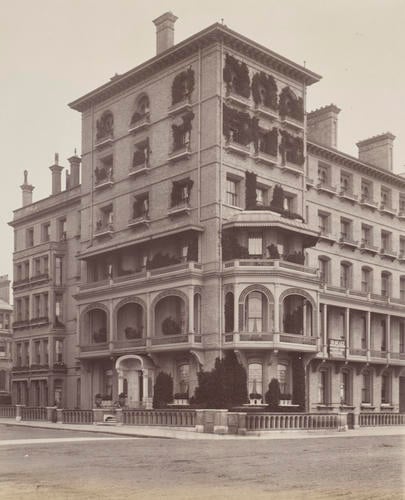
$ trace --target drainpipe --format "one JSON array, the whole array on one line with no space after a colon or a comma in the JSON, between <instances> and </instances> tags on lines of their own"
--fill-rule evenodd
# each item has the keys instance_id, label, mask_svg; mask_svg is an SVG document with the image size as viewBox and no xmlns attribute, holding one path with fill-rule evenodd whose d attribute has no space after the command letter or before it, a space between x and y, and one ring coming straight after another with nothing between
<instances>
[{"instance_id":1,"label":"drainpipe","mask_svg":"<svg viewBox=\"0 0 405 500\"><path fill-rule=\"evenodd\" d=\"M221 39L220 58L220 132L220 138L219 142L220 146L219 175L219 219L218 242L219 274L219 292L218 301L220 314L219 315L219 357L222 361L223 324L223 295L222 291L223 285L223 273L222 250L222 220L223 216L222 197L222 178L223 156L223 59L224 55L223 44L223 39Z\"/></svg>"},{"instance_id":2,"label":"drainpipe","mask_svg":"<svg viewBox=\"0 0 405 500\"><path fill-rule=\"evenodd\" d=\"M302 215L307 224L308 223L305 202L306 177L309 167L307 155L307 112L306 107L307 93L307 89L304 81L303 95L304 117L304 127L303 140L304 144L303 151L305 162L305 169L302 176Z\"/></svg>"},{"instance_id":3,"label":"drainpipe","mask_svg":"<svg viewBox=\"0 0 405 500\"><path fill-rule=\"evenodd\" d=\"M94 103L92 103L91 108L91 183L90 190L91 198L90 221L90 242L89 247L93 245L94 233L94 147L95 149L94 140Z\"/></svg>"},{"instance_id":4,"label":"drainpipe","mask_svg":"<svg viewBox=\"0 0 405 500\"><path fill-rule=\"evenodd\" d=\"M198 140L197 163L197 191L198 219L198 223L201 223L201 141L201 126L202 122L201 111L202 108L201 103L201 96L202 74L202 67L201 50L200 46L198 51L199 71L198 97Z\"/></svg>"}]
</instances>

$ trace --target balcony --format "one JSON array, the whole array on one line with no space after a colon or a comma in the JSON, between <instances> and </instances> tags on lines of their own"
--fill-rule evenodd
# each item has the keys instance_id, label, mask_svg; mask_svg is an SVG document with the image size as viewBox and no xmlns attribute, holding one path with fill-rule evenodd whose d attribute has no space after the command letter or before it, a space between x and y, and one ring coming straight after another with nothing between
<instances>
[{"instance_id":1,"label":"balcony","mask_svg":"<svg viewBox=\"0 0 405 500\"><path fill-rule=\"evenodd\" d=\"M267 118L273 121L278 119L279 117L278 111L272 109L260 103L255 106L255 110L257 114L265 118Z\"/></svg>"},{"instance_id":2,"label":"balcony","mask_svg":"<svg viewBox=\"0 0 405 500\"><path fill-rule=\"evenodd\" d=\"M169 108L168 112L169 116L174 116L178 114L183 113L190 111L191 111L192 107L191 101L189 96L187 97L181 101L169 107Z\"/></svg>"},{"instance_id":3,"label":"balcony","mask_svg":"<svg viewBox=\"0 0 405 500\"><path fill-rule=\"evenodd\" d=\"M358 200L358 195L354 194L351 188L350 188L342 186L341 187L339 194L340 198L351 202L354 202Z\"/></svg>"},{"instance_id":4,"label":"balcony","mask_svg":"<svg viewBox=\"0 0 405 500\"><path fill-rule=\"evenodd\" d=\"M28 277L20 279L14 281L13 283L13 287L14 289L26 287L30 282L30 278Z\"/></svg>"},{"instance_id":5,"label":"balcony","mask_svg":"<svg viewBox=\"0 0 405 500\"><path fill-rule=\"evenodd\" d=\"M150 117L149 113L146 113L145 115L141 117L137 120L130 124L128 131L128 133L133 134L134 134L140 131L149 127L150 123Z\"/></svg>"},{"instance_id":6,"label":"balcony","mask_svg":"<svg viewBox=\"0 0 405 500\"><path fill-rule=\"evenodd\" d=\"M318 341L317 337L302 335L298 335L283 333L274 333L268 332L258 333L240 332L238 333L226 333L223 335L224 343L224 347L228 348L266 349L278 349L294 351L317 352L318 350Z\"/></svg>"},{"instance_id":7,"label":"balcony","mask_svg":"<svg viewBox=\"0 0 405 500\"><path fill-rule=\"evenodd\" d=\"M228 90L226 94L225 99L228 104L234 105L244 109L250 106L250 102L249 98L247 98L239 94L232 90Z\"/></svg>"},{"instance_id":8,"label":"balcony","mask_svg":"<svg viewBox=\"0 0 405 500\"><path fill-rule=\"evenodd\" d=\"M302 165L300 165L290 162L285 162L281 167L283 172L284 171L290 173L291 173L297 176L305 174L304 173L304 169Z\"/></svg>"},{"instance_id":9,"label":"balcony","mask_svg":"<svg viewBox=\"0 0 405 500\"><path fill-rule=\"evenodd\" d=\"M250 155L250 146L248 145L244 145L232 139L230 139L226 141L225 145L225 149L230 152L239 155L239 156L246 157Z\"/></svg>"},{"instance_id":10,"label":"balcony","mask_svg":"<svg viewBox=\"0 0 405 500\"><path fill-rule=\"evenodd\" d=\"M405 219L405 210L399 210L398 213L398 217L399 219L404 221Z\"/></svg>"},{"instance_id":11,"label":"balcony","mask_svg":"<svg viewBox=\"0 0 405 500\"><path fill-rule=\"evenodd\" d=\"M319 239L322 240L326 241L332 244L336 242L336 238L327 230L322 228L320 230L320 234Z\"/></svg>"},{"instance_id":12,"label":"balcony","mask_svg":"<svg viewBox=\"0 0 405 500\"><path fill-rule=\"evenodd\" d=\"M182 146L175 149L170 153L168 158L170 162L174 162L189 158L191 154L191 152L190 143L188 142Z\"/></svg>"},{"instance_id":13,"label":"balcony","mask_svg":"<svg viewBox=\"0 0 405 500\"><path fill-rule=\"evenodd\" d=\"M202 338L200 334L188 333L189 334L173 335L167 335L163 337L150 337L150 346L152 350L157 350L156 348L163 346L173 346L176 350L181 343L188 346L192 346L197 344L199 346L202 342Z\"/></svg>"},{"instance_id":14,"label":"balcony","mask_svg":"<svg viewBox=\"0 0 405 500\"><path fill-rule=\"evenodd\" d=\"M397 256L396 252L391 248L384 247L380 249L380 256L381 258L385 258L393 261L396 260Z\"/></svg>"},{"instance_id":15,"label":"balcony","mask_svg":"<svg viewBox=\"0 0 405 500\"><path fill-rule=\"evenodd\" d=\"M173 206L169 207L168 211L168 215L171 216L175 216L180 215L189 214L191 208L188 200L185 200Z\"/></svg>"},{"instance_id":16,"label":"balcony","mask_svg":"<svg viewBox=\"0 0 405 500\"><path fill-rule=\"evenodd\" d=\"M378 252L378 247L372 244L371 242L364 239L363 239L360 244L360 249L361 253L369 253L373 255L377 254Z\"/></svg>"},{"instance_id":17,"label":"balcony","mask_svg":"<svg viewBox=\"0 0 405 500\"><path fill-rule=\"evenodd\" d=\"M365 358L367 355L367 349L363 348L358 348L350 347L349 350L349 355L351 356Z\"/></svg>"},{"instance_id":18,"label":"balcony","mask_svg":"<svg viewBox=\"0 0 405 500\"><path fill-rule=\"evenodd\" d=\"M325 181L319 180L316 187L317 187L318 192L323 192L329 195L330 196L334 196L336 193L336 186L332 186L329 181Z\"/></svg>"},{"instance_id":19,"label":"balcony","mask_svg":"<svg viewBox=\"0 0 405 500\"><path fill-rule=\"evenodd\" d=\"M346 247L351 249L352 250L356 249L358 246L358 241L347 235L342 235L339 239L339 243L341 247Z\"/></svg>"},{"instance_id":20,"label":"balcony","mask_svg":"<svg viewBox=\"0 0 405 500\"><path fill-rule=\"evenodd\" d=\"M111 187L114 183L112 172L107 175L102 177L103 178L96 179L94 189L96 190L100 190Z\"/></svg>"},{"instance_id":21,"label":"balcony","mask_svg":"<svg viewBox=\"0 0 405 500\"><path fill-rule=\"evenodd\" d=\"M405 251L401 251L403 252L399 252L398 257L399 262L401 263L405 263Z\"/></svg>"},{"instance_id":22,"label":"balcony","mask_svg":"<svg viewBox=\"0 0 405 500\"><path fill-rule=\"evenodd\" d=\"M95 233L94 233L96 237L101 237L110 236L114 233L114 228L113 223L97 223Z\"/></svg>"},{"instance_id":23,"label":"balcony","mask_svg":"<svg viewBox=\"0 0 405 500\"><path fill-rule=\"evenodd\" d=\"M146 161L144 163L137 165L132 165L129 170L128 177L136 177L140 175L147 174L149 173L149 163L150 162Z\"/></svg>"},{"instance_id":24,"label":"balcony","mask_svg":"<svg viewBox=\"0 0 405 500\"><path fill-rule=\"evenodd\" d=\"M146 338L141 338L137 339L115 340L112 343L114 353L120 353L122 352L138 350L145 351L147 340Z\"/></svg>"},{"instance_id":25,"label":"balcony","mask_svg":"<svg viewBox=\"0 0 405 500\"><path fill-rule=\"evenodd\" d=\"M304 130L304 123L293 118L287 116L283 116L282 118L281 116L281 123L286 126L296 131L300 131Z\"/></svg>"},{"instance_id":26,"label":"balcony","mask_svg":"<svg viewBox=\"0 0 405 500\"><path fill-rule=\"evenodd\" d=\"M30 320L28 319L24 319L22 320L18 320L13 322L13 329L19 329L28 328L30 325Z\"/></svg>"},{"instance_id":27,"label":"balcony","mask_svg":"<svg viewBox=\"0 0 405 500\"><path fill-rule=\"evenodd\" d=\"M296 276L303 274L308 276L317 277L318 275L318 269L307 266L278 259L255 259L237 259L224 262L224 272L240 271L247 270L252 271L250 272L277 274L285 272L288 273L292 272Z\"/></svg>"},{"instance_id":28,"label":"balcony","mask_svg":"<svg viewBox=\"0 0 405 500\"><path fill-rule=\"evenodd\" d=\"M39 327L44 325L48 325L50 321L48 316L41 316L43 317L37 316L39 317L33 318L30 321L30 326L33 327Z\"/></svg>"},{"instance_id":29,"label":"balcony","mask_svg":"<svg viewBox=\"0 0 405 500\"><path fill-rule=\"evenodd\" d=\"M109 345L108 341L103 343L99 343L84 345L79 345L80 351L79 358L98 357L104 357L109 356Z\"/></svg>"},{"instance_id":30,"label":"balcony","mask_svg":"<svg viewBox=\"0 0 405 500\"><path fill-rule=\"evenodd\" d=\"M98 138L100 139L96 139L95 146L96 149L103 149L109 146L111 146L114 140L114 138L112 134L110 134L105 136Z\"/></svg>"},{"instance_id":31,"label":"balcony","mask_svg":"<svg viewBox=\"0 0 405 500\"><path fill-rule=\"evenodd\" d=\"M149 213L145 213L137 217L129 219L128 222L128 227L133 228L138 227L144 225L149 225L150 221L148 214Z\"/></svg>"},{"instance_id":32,"label":"balcony","mask_svg":"<svg viewBox=\"0 0 405 500\"><path fill-rule=\"evenodd\" d=\"M371 209L374 210L378 207L378 203L373 200L369 197L362 195L360 198L360 205Z\"/></svg>"},{"instance_id":33,"label":"balcony","mask_svg":"<svg viewBox=\"0 0 405 500\"><path fill-rule=\"evenodd\" d=\"M258 163L262 163L270 166L274 166L277 165L278 161L278 157L276 156L271 155L259 150L253 155L254 160Z\"/></svg>"},{"instance_id":34,"label":"balcony","mask_svg":"<svg viewBox=\"0 0 405 500\"><path fill-rule=\"evenodd\" d=\"M383 214L389 215L393 218L396 214L396 210L392 208L393 207L389 204L382 202L380 204L380 212Z\"/></svg>"},{"instance_id":35,"label":"balcony","mask_svg":"<svg viewBox=\"0 0 405 500\"><path fill-rule=\"evenodd\" d=\"M377 350L370 350L370 357L373 358L378 359L382 359L386 360L388 356L388 355L387 351Z\"/></svg>"}]
</instances>

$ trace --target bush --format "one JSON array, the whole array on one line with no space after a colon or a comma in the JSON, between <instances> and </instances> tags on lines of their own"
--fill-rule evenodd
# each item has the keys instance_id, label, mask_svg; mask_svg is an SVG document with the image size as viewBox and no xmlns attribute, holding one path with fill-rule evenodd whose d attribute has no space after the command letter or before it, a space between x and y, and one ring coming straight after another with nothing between
<instances>
[{"instance_id":1,"label":"bush","mask_svg":"<svg viewBox=\"0 0 405 500\"><path fill-rule=\"evenodd\" d=\"M168 374L164 372L159 372L159 374L157 375L154 387L153 408L157 409L166 407L170 403L173 401L173 381L172 377Z\"/></svg>"},{"instance_id":2,"label":"bush","mask_svg":"<svg viewBox=\"0 0 405 500\"><path fill-rule=\"evenodd\" d=\"M170 315L169 317L165 318L162 323L162 331L164 335L176 335L181 334L181 327L178 322L171 317Z\"/></svg>"},{"instance_id":3,"label":"bush","mask_svg":"<svg viewBox=\"0 0 405 500\"><path fill-rule=\"evenodd\" d=\"M216 358L214 370L207 372L202 371L198 373L198 386L195 392L195 401L198 406L206 408L221 408L225 409L241 405L247 402L248 397L247 392L247 378L245 369L238 361L233 351L226 353L224 359Z\"/></svg>"},{"instance_id":4,"label":"bush","mask_svg":"<svg viewBox=\"0 0 405 500\"><path fill-rule=\"evenodd\" d=\"M265 396L265 400L266 402L269 406L270 410L275 410L278 408L280 401L280 388L278 379L274 378L273 377L269 384L268 389Z\"/></svg>"}]
</instances>

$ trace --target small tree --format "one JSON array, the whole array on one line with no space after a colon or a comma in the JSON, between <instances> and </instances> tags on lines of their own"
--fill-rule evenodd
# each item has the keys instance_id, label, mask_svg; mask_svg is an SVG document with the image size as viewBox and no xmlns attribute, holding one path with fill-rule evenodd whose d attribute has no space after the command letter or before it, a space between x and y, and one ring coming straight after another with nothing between
<instances>
[{"instance_id":1,"label":"small tree","mask_svg":"<svg viewBox=\"0 0 405 500\"><path fill-rule=\"evenodd\" d=\"M280 401L280 388L278 379L274 378L272 378L270 382L268 387L268 391L266 392L265 399L266 403L269 405L270 409L274 410L278 408Z\"/></svg>"},{"instance_id":2,"label":"small tree","mask_svg":"<svg viewBox=\"0 0 405 500\"><path fill-rule=\"evenodd\" d=\"M293 404L298 404L303 412L305 409L305 389L306 385L305 378L305 370L303 360L303 355L300 353L295 353L292 357L293 384L292 399Z\"/></svg>"},{"instance_id":3,"label":"small tree","mask_svg":"<svg viewBox=\"0 0 405 500\"><path fill-rule=\"evenodd\" d=\"M163 408L173 401L173 381L172 377L168 374L164 372L159 372L159 374L157 375L154 387L153 408Z\"/></svg>"},{"instance_id":4,"label":"small tree","mask_svg":"<svg viewBox=\"0 0 405 500\"><path fill-rule=\"evenodd\" d=\"M257 185L257 177L255 173L247 171L246 174L246 210L255 210L257 202L257 195L256 191Z\"/></svg>"},{"instance_id":5,"label":"small tree","mask_svg":"<svg viewBox=\"0 0 405 500\"><path fill-rule=\"evenodd\" d=\"M216 358L214 369L209 372L202 371L198 373L198 386L195 392L195 400L197 405L207 408L229 408L243 404L247 401L247 378L245 369L238 361L233 351L227 352L223 360Z\"/></svg>"},{"instance_id":6,"label":"small tree","mask_svg":"<svg viewBox=\"0 0 405 500\"><path fill-rule=\"evenodd\" d=\"M284 208L284 193L283 188L279 185L275 185L273 192L273 196L272 200L270 204L270 209L276 212L281 213L283 212Z\"/></svg>"}]
</instances>

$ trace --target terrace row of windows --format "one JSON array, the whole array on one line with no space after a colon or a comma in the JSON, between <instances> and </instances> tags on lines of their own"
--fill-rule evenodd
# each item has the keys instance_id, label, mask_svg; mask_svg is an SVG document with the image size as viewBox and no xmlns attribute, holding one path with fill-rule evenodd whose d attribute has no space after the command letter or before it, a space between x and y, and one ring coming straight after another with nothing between
<instances>
[{"instance_id":1,"label":"terrace row of windows","mask_svg":"<svg viewBox=\"0 0 405 500\"><path fill-rule=\"evenodd\" d=\"M41 293L15 298L15 320L13 324L13 328L24 327L30 323L34 323L38 321L49 322L50 320L49 314L50 308L50 296L48 292ZM53 322L55 326L64 326L64 305L63 294L55 293L53 297Z\"/></svg>"},{"instance_id":2,"label":"terrace row of windows","mask_svg":"<svg viewBox=\"0 0 405 500\"><path fill-rule=\"evenodd\" d=\"M27 259L14 265L14 277L15 275L14 285L21 284L42 277L49 277L49 256L46 254L31 259ZM64 281L64 272L63 257L59 256L55 256L54 263L54 283L57 287L63 285Z\"/></svg>"},{"instance_id":3,"label":"terrace row of windows","mask_svg":"<svg viewBox=\"0 0 405 500\"><path fill-rule=\"evenodd\" d=\"M41 224L39 233L37 235L35 230L34 232L34 227L30 227L25 230L25 247L30 248L37 244L52 241L64 241L67 239L66 222L66 218L65 217L57 219L55 222L55 227L53 227L53 223L51 221L47 221Z\"/></svg>"},{"instance_id":4,"label":"terrace row of windows","mask_svg":"<svg viewBox=\"0 0 405 500\"><path fill-rule=\"evenodd\" d=\"M330 195L337 194L352 201L357 201L361 204L374 209L378 208L382 212L392 215L396 214L401 217L405 217L405 192L394 193L392 189L386 186L380 186L379 191L371 180L363 178L360 179L360 185L355 187L354 174L343 170L340 170L339 189L335 183L337 181L333 166L319 160L318 165L316 188L321 191L324 190Z\"/></svg>"},{"instance_id":5,"label":"terrace row of windows","mask_svg":"<svg viewBox=\"0 0 405 500\"><path fill-rule=\"evenodd\" d=\"M47 338L35 340L16 342L14 346L15 351L14 368L27 368L30 366L49 366L51 347ZM63 363L64 359L64 341L61 339L55 339L53 343L53 360L54 364Z\"/></svg>"}]
</instances>

